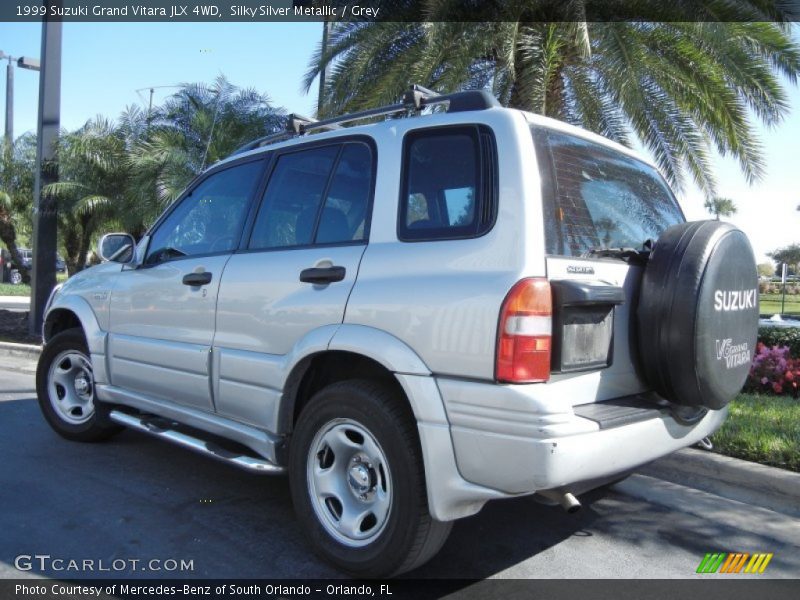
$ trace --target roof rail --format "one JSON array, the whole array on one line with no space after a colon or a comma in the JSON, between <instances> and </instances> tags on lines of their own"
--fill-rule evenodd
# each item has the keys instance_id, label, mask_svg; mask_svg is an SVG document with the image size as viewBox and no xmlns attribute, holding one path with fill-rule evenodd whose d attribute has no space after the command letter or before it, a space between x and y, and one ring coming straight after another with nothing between
<instances>
[{"instance_id":1,"label":"roof rail","mask_svg":"<svg viewBox=\"0 0 800 600\"><path fill-rule=\"evenodd\" d=\"M312 125L316 128L322 128L328 130L340 129L341 127L335 124L327 125L320 125L320 121L313 118L303 116L296 113L289 114L287 125L287 130L299 135L307 128Z\"/></svg>"},{"instance_id":2,"label":"roof rail","mask_svg":"<svg viewBox=\"0 0 800 600\"><path fill-rule=\"evenodd\" d=\"M447 113L483 110L499 106L495 97L486 90L471 90L445 94L441 94L418 85L413 85L404 93L400 103L346 114L326 119L318 120L293 113L289 115L285 131L259 138L242 146L233 152L232 155L242 153L268 144L275 143L314 131L340 129L342 124L365 119L402 113L409 114L417 113L426 107L447 104Z\"/></svg>"},{"instance_id":3,"label":"roof rail","mask_svg":"<svg viewBox=\"0 0 800 600\"><path fill-rule=\"evenodd\" d=\"M283 131L258 138L239 147L232 152L231 156L243 153L260 147L266 145L290 139L296 136L296 134L290 131Z\"/></svg>"},{"instance_id":4,"label":"roof rail","mask_svg":"<svg viewBox=\"0 0 800 600\"><path fill-rule=\"evenodd\" d=\"M296 113L290 113L287 118L287 123L284 130L258 138L241 146L232 152L231 155L243 153L269 144L287 140L301 134L303 127L317 122L315 119L303 116ZM338 126L331 126L327 129L338 129Z\"/></svg>"}]
</instances>

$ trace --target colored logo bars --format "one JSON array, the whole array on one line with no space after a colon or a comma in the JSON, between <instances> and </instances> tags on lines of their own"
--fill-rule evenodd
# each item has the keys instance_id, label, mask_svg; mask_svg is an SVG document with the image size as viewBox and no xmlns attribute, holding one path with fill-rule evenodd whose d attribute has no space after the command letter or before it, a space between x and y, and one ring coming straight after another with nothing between
<instances>
[{"instance_id":1,"label":"colored logo bars","mask_svg":"<svg viewBox=\"0 0 800 600\"><path fill-rule=\"evenodd\" d=\"M735 574L742 573L759 574L763 573L773 556L773 553L757 553L753 554L745 553L706 553L695 572L700 574L721 573Z\"/></svg>"}]
</instances>

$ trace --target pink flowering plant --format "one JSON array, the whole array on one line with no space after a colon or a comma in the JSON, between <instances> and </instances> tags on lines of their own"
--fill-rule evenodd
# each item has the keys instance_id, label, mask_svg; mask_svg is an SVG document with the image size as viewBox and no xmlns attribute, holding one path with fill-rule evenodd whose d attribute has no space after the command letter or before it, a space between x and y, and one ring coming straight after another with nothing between
<instances>
[{"instance_id":1,"label":"pink flowering plant","mask_svg":"<svg viewBox=\"0 0 800 600\"><path fill-rule=\"evenodd\" d=\"M791 394L794 398L798 398L798 383L800 383L800 359L791 358L790 348L786 346L768 346L759 341L756 348L756 352L745 387L746 390L773 393L778 395Z\"/></svg>"}]
</instances>

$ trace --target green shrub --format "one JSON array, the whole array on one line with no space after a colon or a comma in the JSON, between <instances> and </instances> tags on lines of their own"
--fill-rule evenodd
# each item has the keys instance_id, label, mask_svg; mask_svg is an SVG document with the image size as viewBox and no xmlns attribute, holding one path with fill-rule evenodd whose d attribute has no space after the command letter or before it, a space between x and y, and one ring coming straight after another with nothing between
<instances>
[{"instance_id":1,"label":"green shrub","mask_svg":"<svg viewBox=\"0 0 800 600\"><path fill-rule=\"evenodd\" d=\"M789 346L791 356L796 357L800 357L800 327L783 328L777 327L760 327L758 331L758 340L768 347L781 346Z\"/></svg>"}]
</instances>

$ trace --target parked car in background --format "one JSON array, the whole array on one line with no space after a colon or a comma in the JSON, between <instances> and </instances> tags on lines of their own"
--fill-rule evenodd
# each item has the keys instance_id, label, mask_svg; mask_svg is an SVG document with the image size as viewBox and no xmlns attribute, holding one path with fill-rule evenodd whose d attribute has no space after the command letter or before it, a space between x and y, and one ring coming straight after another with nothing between
<instances>
[{"instance_id":1,"label":"parked car in background","mask_svg":"<svg viewBox=\"0 0 800 600\"><path fill-rule=\"evenodd\" d=\"M65 261L61 256L57 254L56 257L56 272L59 273L66 273L66 265Z\"/></svg>"},{"instance_id":2,"label":"parked car in background","mask_svg":"<svg viewBox=\"0 0 800 600\"><path fill-rule=\"evenodd\" d=\"M7 251L3 254L7 256L9 270L8 279L11 284L18 285L22 283L22 274L10 258L10 255ZM31 269L33 264L33 251L28 248L18 248L18 249L24 268ZM66 273L66 264L61 255L56 254L55 269L57 273Z\"/></svg>"}]
</instances>

